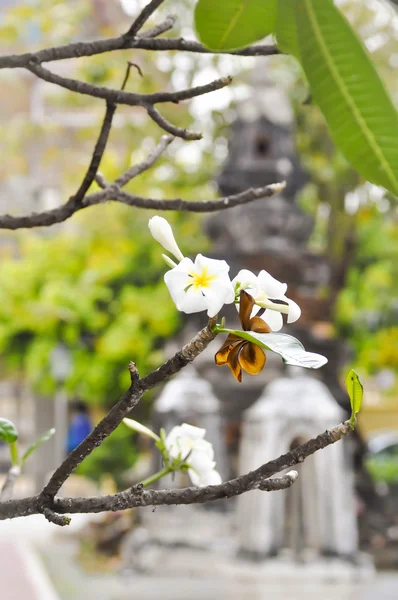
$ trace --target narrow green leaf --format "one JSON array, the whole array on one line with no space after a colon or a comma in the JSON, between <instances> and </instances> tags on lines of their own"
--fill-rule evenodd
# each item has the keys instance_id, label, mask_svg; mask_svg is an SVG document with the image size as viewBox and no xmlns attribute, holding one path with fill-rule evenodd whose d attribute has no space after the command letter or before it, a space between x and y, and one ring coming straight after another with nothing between
<instances>
[{"instance_id":1,"label":"narrow green leaf","mask_svg":"<svg viewBox=\"0 0 398 600\"><path fill-rule=\"evenodd\" d=\"M370 182L383 186L394 194L398 194L398 146L397 142L398 114L365 46L338 8L329 0L297 0L296 5L297 26L300 58L303 68L309 81L313 97L324 114L334 141L354 167Z\"/></svg>"},{"instance_id":2,"label":"narrow green leaf","mask_svg":"<svg viewBox=\"0 0 398 600\"><path fill-rule=\"evenodd\" d=\"M55 428L51 428L43 434L28 448L24 454L21 459L21 467L25 463L28 457L39 447L44 443L48 441L52 438L56 431Z\"/></svg>"},{"instance_id":3,"label":"narrow green leaf","mask_svg":"<svg viewBox=\"0 0 398 600\"><path fill-rule=\"evenodd\" d=\"M195 9L195 25L198 36L203 45L214 51L228 51L242 48L262 39L274 31L277 13L277 0L198 0Z\"/></svg>"},{"instance_id":4,"label":"narrow green leaf","mask_svg":"<svg viewBox=\"0 0 398 600\"><path fill-rule=\"evenodd\" d=\"M356 423L356 414L360 411L362 403L363 393L363 387L355 370L351 369L348 374L346 378L346 386L350 401L352 411L350 419L350 424L353 429Z\"/></svg>"},{"instance_id":5,"label":"narrow green leaf","mask_svg":"<svg viewBox=\"0 0 398 600\"><path fill-rule=\"evenodd\" d=\"M278 0L276 27L276 32L275 30L278 48L283 52L291 55L299 59L299 47L296 16L296 8L297 0Z\"/></svg>"},{"instance_id":6,"label":"narrow green leaf","mask_svg":"<svg viewBox=\"0 0 398 600\"><path fill-rule=\"evenodd\" d=\"M326 357L315 353L307 352L299 340L287 334L273 333L264 333L266 334L244 331L232 330L226 329L225 332L234 334L242 338L252 342L263 348L271 351L280 355L285 363L289 365L315 369L320 368L328 362Z\"/></svg>"},{"instance_id":7,"label":"narrow green leaf","mask_svg":"<svg viewBox=\"0 0 398 600\"><path fill-rule=\"evenodd\" d=\"M0 418L0 440L4 441L10 444L14 442L18 439L18 433L16 428L14 424L9 420L4 418Z\"/></svg>"}]
</instances>

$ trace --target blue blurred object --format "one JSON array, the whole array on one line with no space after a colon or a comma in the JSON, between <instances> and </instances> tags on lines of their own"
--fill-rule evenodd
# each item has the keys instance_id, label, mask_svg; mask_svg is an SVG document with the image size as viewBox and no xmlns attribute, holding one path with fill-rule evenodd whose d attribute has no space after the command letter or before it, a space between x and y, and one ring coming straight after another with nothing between
<instances>
[{"instance_id":1,"label":"blue blurred object","mask_svg":"<svg viewBox=\"0 0 398 600\"><path fill-rule=\"evenodd\" d=\"M67 447L66 449L68 454L78 446L87 436L92 431L93 427L87 406L82 402L79 401L72 404L72 408L73 412L70 421L67 437Z\"/></svg>"}]
</instances>

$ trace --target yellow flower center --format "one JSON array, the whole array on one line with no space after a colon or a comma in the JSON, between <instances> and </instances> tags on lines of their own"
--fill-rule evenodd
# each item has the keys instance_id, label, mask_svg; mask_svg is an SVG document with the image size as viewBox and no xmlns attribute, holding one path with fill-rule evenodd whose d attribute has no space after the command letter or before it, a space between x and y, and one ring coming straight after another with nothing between
<instances>
[{"instance_id":1,"label":"yellow flower center","mask_svg":"<svg viewBox=\"0 0 398 600\"><path fill-rule=\"evenodd\" d=\"M207 267L203 267L200 272L191 272L192 281L191 285L193 285L195 289L206 288L210 287L211 282L217 277L208 273Z\"/></svg>"}]
</instances>

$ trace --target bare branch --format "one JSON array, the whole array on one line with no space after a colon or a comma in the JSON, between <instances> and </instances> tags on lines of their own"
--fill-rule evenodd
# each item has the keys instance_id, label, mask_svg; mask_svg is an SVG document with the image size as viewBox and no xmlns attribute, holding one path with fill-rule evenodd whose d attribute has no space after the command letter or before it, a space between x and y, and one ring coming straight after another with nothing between
<instances>
[{"instance_id":1,"label":"bare branch","mask_svg":"<svg viewBox=\"0 0 398 600\"><path fill-rule=\"evenodd\" d=\"M132 206L154 210L165 211L170 210L184 212L206 213L224 210L249 203L255 200L269 198L281 192L285 186L285 181L260 188L250 188L241 193L213 200L204 201L184 200L180 198L160 200L156 199L139 197L119 189L113 185L101 192L96 192L87 196L85 202L87 206L110 200L114 200ZM0 229L1 227L1 217L0 219Z\"/></svg>"},{"instance_id":2,"label":"bare branch","mask_svg":"<svg viewBox=\"0 0 398 600\"><path fill-rule=\"evenodd\" d=\"M119 104L123 104L131 106L143 106L146 108L150 105L167 102L178 103L181 101L194 98L220 89L229 85L232 81L232 77L224 77L204 85L195 87L180 91L172 92L157 92L150 94L142 94L129 92L98 86L77 80L64 77L52 72L40 65L35 63L30 63L25 67L38 77L48 82L80 94L103 99L110 103Z\"/></svg>"},{"instance_id":3,"label":"bare branch","mask_svg":"<svg viewBox=\"0 0 398 600\"><path fill-rule=\"evenodd\" d=\"M205 54L218 54L207 49L197 42L178 38L154 39L144 36L128 40L123 36L86 42L75 42L61 46L44 49L36 52L10 55L4 55L0 57L0 69L11 68L25 68L33 62L37 64L67 59L84 57L96 55L119 50L134 49L140 49L150 51L182 51ZM259 44L237 51L223 52L223 54L242 56L268 56L280 54L276 46L268 44Z\"/></svg>"},{"instance_id":4,"label":"bare branch","mask_svg":"<svg viewBox=\"0 0 398 600\"><path fill-rule=\"evenodd\" d=\"M120 89L123 91L125 88L127 84L130 74L131 68L134 67L137 69L138 74L143 78L143 74L141 69L139 65L133 62L129 61L128 60L126 72Z\"/></svg>"},{"instance_id":5,"label":"bare branch","mask_svg":"<svg viewBox=\"0 0 398 600\"><path fill-rule=\"evenodd\" d=\"M169 15L164 21L156 26L141 33L139 35L140 38L154 38L168 31L174 27L177 17L174 15Z\"/></svg>"},{"instance_id":6,"label":"bare branch","mask_svg":"<svg viewBox=\"0 0 398 600\"><path fill-rule=\"evenodd\" d=\"M51 508L49 504L61 487L78 465L116 429L123 419L139 401L142 395L161 381L164 381L179 371L198 356L217 335L211 331L211 327L216 321L211 319L208 325L197 334L189 343L176 353L174 357L167 361L158 369L141 380L135 367L131 386L122 397L112 408L106 416L98 423L94 429L77 448L73 450L56 470L40 494L45 506ZM130 375L133 367L129 366Z\"/></svg>"},{"instance_id":7,"label":"bare branch","mask_svg":"<svg viewBox=\"0 0 398 600\"><path fill-rule=\"evenodd\" d=\"M134 38L140 30L145 23L150 17L159 7L165 0L151 0L144 8L135 20L129 29L124 36L127 39Z\"/></svg>"},{"instance_id":8,"label":"bare branch","mask_svg":"<svg viewBox=\"0 0 398 600\"><path fill-rule=\"evenodd\" d=\"M161 140L154 149L148 156L145 160L127 170L125 173L115 180L115 185L122 187L128 183L132 179L152 167L175 138L171 136L162 136Z\"/></svg>"},{"instance_id":9,"label":"bare branch","mask_svg":"<svg viewBox=\"0 0 398 600\"><path fill-rule=\"evenodd\" d=\"M16 230L24 228L45 227L65 221L79 210L108 201L117 201L130 206L161 211L176 210L184 212L192 212L199 213L214 212L231 208L235 206L246 204L255 200L267 198L275 195L284 189L286 183L282 182L259 188L251 188L239 194L208 201L187 201L180 198L162 200L140 197L123 191L114 184L107 187L101 191L90 194L85 197L82 205L74 206L73 198L60 207L39 213L33 213L23 216L4 215L0 216L0 229ZM99 181L103 182L101 175Z\"/></svg>"},{"instance_id":10,"label":"bare branch","mask_svg":"<svg viewBox=\"0 0 398 600\"><path fill-rule=\"evenodd\" d=\"M145 108L147 108L148 115L152 118L153 121L159 125L163 129L174 136L179 137L186 140L198 140L202 139L202 133L197 133L187 129L184 129L174 125L168 121L159 112L153 105L149 105Z\"/></svg>"},{"instance_id":11,"label":"bare branch","mask_svg":"<svg viewBox=\"0 0 398 600\"><path fill-rule=\"evenodd\" d=\"M107 103L106 110L99 136L95 146L91 161L86 174L77 192L70 200L76 208L80 206L89 188L94 180L102 158L108 139L112 124L113 117L117 107L115 104Z\"/></svg>"},{"instance_id":12,"label":"bare branch","mask_svg":"<svg viewBox=\"0 0 398 600\"><path fill-rule=\"evenodd\" d=\"M265 491L271 491L288 487L296 480L297 474L293 471L281 478L273 479L268 479L282 470L301 463L309 456L322 449L340 440L352 431L350 425L347 421L330 429L274 460L264 464L257 469L241 476L218 485L202 487L190 487L181 489L145 490L139 485L119 493L107 496L87 498L57 498L48 504L49 508L56 513L95 513L107 511L119 511L134 507L145 506L196 504L237 496L254 489L261 489ZM42 512L41 504L42 500L41 495L20 500L14 500L4 503L0 503L0 520L35 514Z\"/></svg>"}]
</instances>

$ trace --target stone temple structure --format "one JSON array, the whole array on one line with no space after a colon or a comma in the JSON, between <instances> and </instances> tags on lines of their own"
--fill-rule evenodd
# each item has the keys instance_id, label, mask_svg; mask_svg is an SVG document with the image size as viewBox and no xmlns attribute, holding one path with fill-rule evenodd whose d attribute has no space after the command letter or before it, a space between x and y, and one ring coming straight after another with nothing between
<instances>
[{"instance_id":1,"label":"stone temple structure","mask_svg":"<svg viewBox=\"0 0 398 600\"><path fill-rule=\"evenodd\" d=\"M242 267L257 272L263 268L288 285L288 295L302 307L302 318L285 330L300 339L308 350L326 355L330 362L319 371L309 372L285 366L279 357L269 352L265 369L255 377L244 374L242 385L237 382L226 367L215 367L213 355L223 340L213 342L189 369L165 385L155 404L153 426L167 429L184 421L209 429L207 437L216 445L216 459L223 478L229 478L257 467L347 418L348 400L338 384L337 372L344 357L342 345L330 335L331 305L326 292L331 282L331 270L326 259L308 250L308 240L312 230L312 219L299 208L295 197L306 180L295 150L293 113L286 95L267 78L263 66L252 73L253 94L237 108L237 117L230 132L229 157L218 179L220 192L225 195L286 180L286 187L282 194L209 216L206 221L206 229L212 241L212 257L226 259L231 266L232 278ZM359 567L358 541L353 479L352 450L348 440L318 453L298 466L299 478L289 490L270 493L253 491L237 499L217 503L221 512L212 510L212 506L163 507L159 514L143 512L143 528L134 531L125 548L126 563L137 569L144 569L163 574L178 572L182 565L186 574L237 576L263 582L286 577L316 579L355 580L359 573L372 573L371 569ZM191 316L176 346L190 338L205 323L203 315ZM223 308L228 327L238 325L237 313L233 306ZM166 485L181 485L180 481L168 481Z\"/></svg>"}]
</instances>

